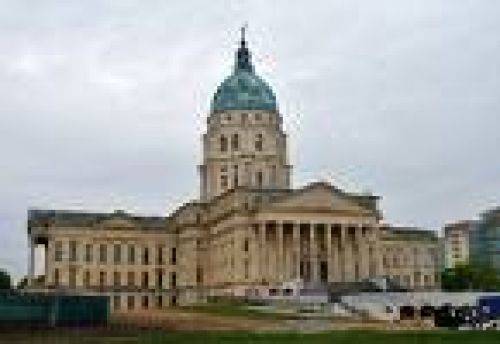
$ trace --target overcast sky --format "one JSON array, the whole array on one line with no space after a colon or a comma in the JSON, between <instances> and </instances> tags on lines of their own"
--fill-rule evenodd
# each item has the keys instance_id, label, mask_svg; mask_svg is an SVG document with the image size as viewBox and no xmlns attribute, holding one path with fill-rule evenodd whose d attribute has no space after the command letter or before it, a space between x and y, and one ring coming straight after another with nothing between
<instances>
[{"instance_id":1,"label":"overcast sky","mask_svg":"<svg viewBox=\"0 0 500 344\"><path fill-rule=\"evenodd\" d=\"M198 197L197 165L200 161L200 141L213 92L231 70L241 24L248 20L249 27L247 35L257 72L273 85L289 138L289 148L295 187L316 179L326 179L350 191L370 191L383 197L380 205L388 222L438 230L447 221L470 218L500 202L500 1L419 0L415 1L188 1L40 1L0 0L0 236L0 265L18 277L26 272L26 212L28 207L108 211L119 209L146 214L166 215L183 202Z\"/></svg>"}]
</instances>

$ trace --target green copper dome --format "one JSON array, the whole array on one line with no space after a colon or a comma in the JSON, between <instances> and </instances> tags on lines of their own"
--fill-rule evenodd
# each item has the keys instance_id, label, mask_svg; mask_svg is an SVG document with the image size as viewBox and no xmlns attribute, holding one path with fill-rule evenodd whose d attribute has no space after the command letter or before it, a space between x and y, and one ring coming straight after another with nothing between
<instances>
[{"instance_id":1,"label":"green copper dome","mask_svg":"<svg viewBox=\"0 0 500 344\"><path fill-rule=\"evenodd\" d=\"M258 76L254 72L253 66L251 62L251 56L246 44L244 36L244 30L242 30L242 35L241 44L237 52L234 70L232 75L225 79L219 86L214 96L212 103L212 112L231 110L260 110L277 111L277 105L275 96L269 85Z\"/></svg>"}]
</instances>

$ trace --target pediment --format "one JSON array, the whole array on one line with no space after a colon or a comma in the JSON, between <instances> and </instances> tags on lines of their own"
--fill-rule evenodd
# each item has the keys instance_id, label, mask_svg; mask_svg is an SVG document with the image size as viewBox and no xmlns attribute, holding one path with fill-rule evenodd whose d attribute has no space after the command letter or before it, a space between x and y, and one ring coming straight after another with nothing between
<instances>
[{"instance_id":1,"label":"pediment","mask_svg":"<svg viewBox=\"0 0 500 344\"><path fill-rule=\"evenodd\" d=\"M272 208L278 208L287 209L291 208L297 210L302 209L310 211L314 210L329 211L365 211L368 209L363 206L352 197L348 195L326 183L315 183L294 191L293 193L281 198L276 199L272 204Z\"/></svg>"}]
</instances>

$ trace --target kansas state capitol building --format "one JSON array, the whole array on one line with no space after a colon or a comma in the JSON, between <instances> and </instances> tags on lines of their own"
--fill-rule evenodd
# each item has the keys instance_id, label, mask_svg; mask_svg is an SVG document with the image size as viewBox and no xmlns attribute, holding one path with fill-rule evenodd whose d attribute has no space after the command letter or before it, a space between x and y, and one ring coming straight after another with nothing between
<instances>
[{"instance_id":1,"label":"kansas state capitol building","mask_svg":"<svg viewBox=\"0 0 500 344\"><path fill-rule=\"evenodd\" d=\"M210 295L292 295L302 288L359 282L371 278L386 276L407 289L431 289L436 287L439 255L436 237L431 232L404 228L396 228L383 224L377 196L347 192L325 182L316 182L295 190L291 185L292 167L287 158L287 137L283 130L282 119L273 90L256 74L243 33L236 55L233 73L220 84L214 96L207 122L207 130L202 139L203 159L199 167L200 199L184 204L167 217L152 217L136 216L120 211L112 213L93 213L56 210L28 210L28 234L31 250L29 269L31 289L72 293L109 295L114 311L157 308L203 301ZM35 247L42 246L45 253L44 275L35 277Z\"/></svg>"}]
</instances>

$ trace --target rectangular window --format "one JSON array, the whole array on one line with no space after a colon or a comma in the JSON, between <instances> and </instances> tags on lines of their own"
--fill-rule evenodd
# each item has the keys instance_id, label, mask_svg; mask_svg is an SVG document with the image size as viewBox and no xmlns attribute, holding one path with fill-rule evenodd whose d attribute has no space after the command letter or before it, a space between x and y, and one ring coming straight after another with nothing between
<instances>
[{"instance_id":1,"label":"rectangular window","mask_svg":"<svg viewBox=\"0 0 500 344\"><path fill-rule=\"evenodd\" d=\"M54 271L54 284L55 286L59 286L60 284L60 272L58 268L55 268Z\"/></svg>"},{"instance_id":2,"label":"rectangular window","mask_svg":"<svg viewBox=\"0 0 500 344\"><path fill-rule=\"evenodd\" d=\"M262 171L258 171L256 174L256 182L258 187L262 187L263 183L263 173Z\"/></svg>"},{"instance_id":3,"label":"rectangular window","mask_svg":"<svg viewBox=\"0 0 500 344\"><path fill-rule=\"evenodd\" d=\"M90 288L90 271L88 270L87 269L84 273L84 278L83 282L84 286L88 288L89 286Z\"/></svg>"},{"instance_id":4,"label":"rectangular window","mask_svg":"<svg viewBox=\"0 0 500 344\"><path fill-rule=\"evenodd\" d=\"M170 281L171 288L175 289L176 287L176 272L171 272L171 276Z\"/></svg>"},{"instance_id":5,"label":"rectangular window","mask_svg":"<svg viewBox=\"0 0 500 344\"><path fill-rule=\"evenodd\" d=\"M133 295L129 295L127 298L127 306L128 310L133 310L135 305L135 297Z\"/></svg>"},{"instance_id":6,"label":"rectangular window","mask_svg":"<svg viewBox=\"0 0 500 344\"><path fill-rule=\"evenodd\" d=\"M257 134L255 140L255 147L256 151L260 151L259 152L263 150L263 135L261 134Z\"/></svg>"},{"instance_id":7,"label":"rectangular window","mask_svg":"<svg viewBox=\"0 0 500 344\"><path fill-rule=\"evenodd\" d=\"M135 286L135 273L133 271L129 271L127 274L127 284L129 288L131 288Z\"/></svg>"},{"instance_id":8,"label":"rectangular window","mask_svg":"<svg viewBox=\"0 0 500 344\"><path fill-rule=\"evenodd\" d=\"M70 241L69 244L69 261L72 262L76 262L77 260L77 242L75 241Z\"/></svg>"},{"instance_id":9,"label":"rectangular window","mask_svg":"<svg viewBox=\"0 0 500 344\"><path fill-rule=\"evenodd\" d=\"M149 265L150 261L149 263L149 249L148 247L144 247L143 250L143 254L142 261L143 265Z\"/></svg>"},{"instance_id":10,"label":"rectangular window","mask_svg":"<svg viewBox=\"0 0 500 344\"><path fill-rule=\"evenodd\" d=\"M239 137L237 133L236 133L232 135L231 146L232 146L232 150L237 151L239 148Z\"/></svg>"},{"instance_id":11,"label":"rectangular window","mask_svg":"<svg viewBox=\"0 0 500 344\"><path fill-rule=\"evenodd\" d=\"M131 264L135 264L135 246L133 244L129 244L128 247L128 263Z\"/></svg>"},{"instance_id":12,"label":"rectangular window","mask_svg":"<svg viewBox=\"0 0 500 344\"><path fill-rule=\"evenodd\" d=\"M99 285L100 287L104 287L106 284L106 272L104 271L100 271L99 276Z\"/></svg>"},{"instance_id":13,"label":"rectangular window","mask_svg":"<svg viewBox=\"0 0 500 344\"><path fill-rule=\"evenodd\" d=\"M149 277L148 272L142 272L141 285L142 288L148 288L149 284Z\"/></svg>"},{"instance_id":14,"label":"rectangular window","mask_svg":"<svg viewBox=\"0 0 500 344\"><path fill-rule=\"evenodd\" d=\"M224 190L228 188L228 176L226 175L221 175L220 178L221 185L221 189Z\"/></svg>"},{"instance_id":15,"label":"rectangular window","mask_svg":"<svg viewBox=\"0 0 500 344\"><path fill-rule=\"evenodd\" d=\"M116 270L113 274L113 284L115 287L119 287L121 284L121 273L117 271Z\"/></svg>"},{"instance_id":16,"label":"rectangular window","mask_svg":"<svg viewBox=\"0 0 500 344\"><path fill-rule=\"evenodd\" d=\"M158 269L156 272L156 286L158 289L162 289L163 287L163 271L162 269Z\"/></svg>"},{"instance_id":17,"label":"rectangular window","mask_svg":"<svg viewBox=\"0 0 500 344\"><path fill-rule=\"evenodd\" d=\"M99 249L99 259L100 263L106 263L107 261L107 245L105 244L100 244Z\"/></svg>"},{"instance_id":18,"label":"rectangular window","mask_svg":"<svg viewBox=\"0 0 500 344\"><path fill-rule=\"evenodd\" d=\"M249 263L248 259L245 259L244 266L245 271L244 269L245 280L246 279L250 278L249 277Z\"/></svg>"},{"instance_id":19,"label":"rectangular window","mask_svg":"<svg viewBox=\"0 0 500 344\"><path fill-rule=\"evenodd\" d=\"M71 288L75 288L76 286L76 271L75 267L71 266L70 265L69 272L69 285Z\"/></svg>"},{"instance_id":20,"label":"rectangular window","mask_svg":"<svg viewBox=\"0 0 500 344\"><path fill-rule=\"evenodd\" d=\"M115 244L114 247L114 263L117 264L121 264L121 245L119 244Z\"/></svg>"},{"instance_id":21,"label":"rectangular window","mask_svg":"<svg viewBox=\"0 0 500 344\"><path fill-rule=\"evenodd\" d=\"M143 309L147 309L149 306L149 297L147 295L143 295L142 298L142 307Z\"/></svg>"},{"instance_id":22,"label":"rectangular window","mask_svg":"<svg viewBox=\"0 0 500 344\"><path fill-rule=\"evenodd\" d=\"M244 244L244 252L248 252L249 250L249 240L247 239L245 239Z\"/></svg>"},{"instance_id":23,"label":"rectangular window","mask_svg":"<svg viewBox=\"0 0 500 344\"><path fill-rule=\"evenodd\" d=\"M203 271L202 267L198 266L196 272L196 281L198 285L201 285L203 282Z\"/></svg>"},{"instance_id":24,"label":"rectangular window","mask_svg":"<svg viewBox=\"0 0 500 344\"><path fill-rule=\"evenodd\" d=\"M238 186L239 182L239 172L238 165L234 165L233 168L233 188L236 188Z\"/></svg>"},{"instance_id":25,"label":"rectangular window","mask_svg":"<svg viewBox=\"0 0 500 344\"><path fill-rule=\"evenodd\" d=\"M176 265L176 249L174 246L171 250L171 257L170 264L172 265Z\"/></svg>"},{"instance_id":26,"label":"rectangular window","mask_svg":"<svg viewBox=\"0 0 500 344\"><path fill-rule=\"evenodd\" d=\"M56 241L55 244L55 258L54 258L56 262L61 262L63 258L63 246L61 241Z\"/></svg>"},{"instance_id":27,"label":"rectangular window","mask_svg":"<svg viewBox=\"0 0 500 344\"><path fill-rule=\"evenodd\" d=\"M116 310L120 310L121 306L121 299L120 295L116 295L114 296L113 297L113 301L114 309Z\"/></svg>"},{"instance_id":28,"label":"rectangular window","mask_svg":"<svg viewBox=\"0 0 500 344\"><path fill-rule=\"evenodd\" d=\"M93 248L92 244L86 244L85 247L85 262L90 263L92 262L92 248Z\"/></svg>"},{"instance_id":29,"label":"rectangular window","mask_svg":"<svg viewBox=\"0 0 500 344\"><path fill-rule=\"evenodd\" d=\"M163 308L163 299L162 295L158 295L156 298L156 308L159 309Z\"/></svg>"},{"instance_id":30,"label":"rectangular window","mask_svg":"<svg viewBox=\"0 0 500 344\"><path fill-rule=\"evenodd\" d=\"M164 264L164 260L163 251L164 247L162 245L158 245L157 248L157 253L156 257L157 259L157 263L158 265L162 265Z\"/></svg>"}]
</instances>

